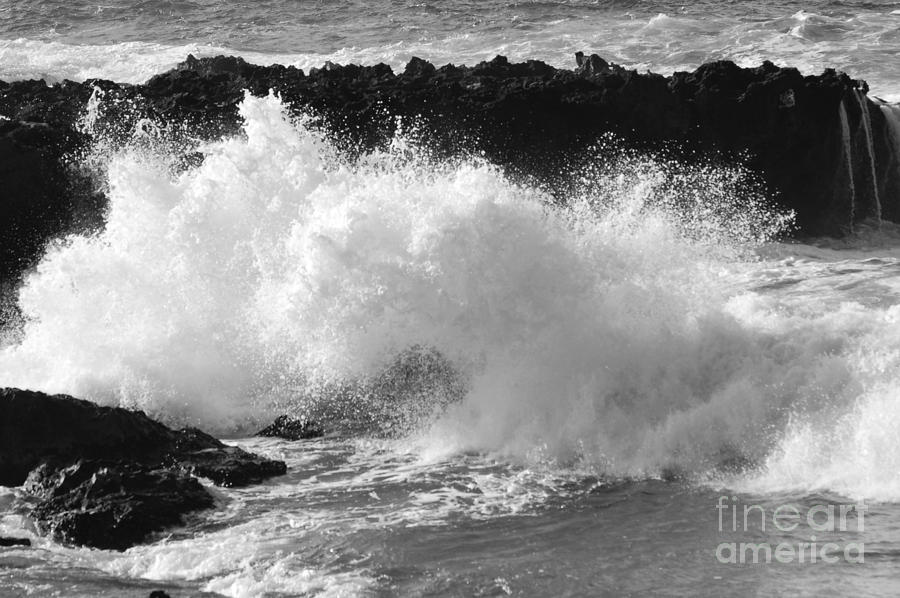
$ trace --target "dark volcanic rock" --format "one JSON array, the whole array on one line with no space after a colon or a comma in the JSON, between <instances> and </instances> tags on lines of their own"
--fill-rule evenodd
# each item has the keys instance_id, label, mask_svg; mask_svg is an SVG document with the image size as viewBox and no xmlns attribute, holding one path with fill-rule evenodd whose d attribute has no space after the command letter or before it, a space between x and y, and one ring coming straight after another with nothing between
<instances>
[{"instance_id":1,"label":"dark volcanic rock","mask_svg":"<svg viewBox=\"0 0 900 598\"><path fill-rule=\"evenodd\" d=\"M284 463L257 456L236 447L225 447L200 450L181 455L177 459L177 464L181 469L194 475L207 478L217 485L229 487L236 486L244 486L257 483L269 478L286 474L286 467Z\"/></svg>"},{"instance_id":2,"label":"dark volcanic rock","mask_svg":"<svg viewBox=\"0 0 900 598\"><path fill-rule=\"evenodd\" d=\"M315 438L320 437L324 435L324 429L318 423L302 419L295 418L285 415L277 417L273 423L257 433L256 436L267 437L277 437L289 440L297 440Z\"/></svg>"},{"instance_id":3,"label":"dark volcanic rock","mask_svg":"<svg viewBox=\"0 0 900 598\"><path fill-rule=\"evenodd\" d=\"M0 547L31 547L31 540L24 538L14 538L0 537Z\"/></svg>"},{"instance_id":4,"label":"dark volcanic rock","mask_svg":"<svg viewBox=\"0 0 900 598\"><path fill-rule=\"evenodd\" d=\"M198 139L212 139L239 131L237 106L246 91L260 96L275 90L294 111L317 114L319 123L350 155L388 143L402 121L419 124L416 129L435 156L482 155L512 177L541 185L563 203L569 195L572 174L603 158L589 151L603 135L614 134L627 147L646 149L677 147L686 161L698 152L727 161L740 158L760 174L783 207L795 210L801 235L843 235L863 220L900 220L900 166L894 132L863 83L831 69L813 77L766 62L756 68L742 68L723 60L667 77L625 69L594 55L577 54L575 70L557 69L537 60L511 64L504 56L472 66L435 66L416 57L398 74L385 65L364 66L328 64L307 74L295 67L253 65L234 57L189 58L173 70L156 76L139 86L97 80L48 86L39 81L0 83L0 141L0 277L9 287L35 258L48 239L102 219L101 197L67 157L92 141L76 125L91 94L100 89L107 100L96 130L128 136L138 119L184 123ZM196 160L186 147L185 166Z\"/></svg>"},{"instance_id":5,"label":"dark volcanic rock","mask_svg":"<svg viewBox=\"0 0 900 598\"><path fill-rule=\"evenodd\" d=\"M15 389L0 389L0 485L15 486L26 482L26 489L40 500L31 513L40 528L60 541L102 548L122 549L144 540L149 534L181 523L183 514L213 506L213 497L193 476L203 476L220 486L243 486L286 473L286 465L227 445L197 429L172 430L137 411L102 406L63 395L54 396Z\"/></svg>"},{"instance_id":6,"label":"dark volcanic rock","mask_svg":"<svg viewBox=\"0 0 900 598\"><path fill-rule=\"evenodd\" d=\"M66 151L74 151L85 139L68 126L53 126L43 122L0 120L0 292L6 291L17 283L22 272L33 264L49 240L75 230L82 231L98 228L102 223L102 212L105 200L87 174L68 163L64 155Z\"/></svg>"},{"instance_id":7,"label":"dark volcanic rock","mask_svg":"<svg viewBox=\"0 0 900 598\"><path fill-rule=\"evenodd\" d=\"M248 452L240 448L226 445L213 437L195 428L186 428L179 431L172 450L167 455L167 462L191 474L208 478L216 485L230 487L238 487L258 483L269 478L286 474L285 462L268 459Z\"/></svg>"},{"instance_id":8,"label":"dark volcanic rock","mask_svg":"<svg viewBox=\"0 0 900 598\"><path fill-rule=\"evenodd\" d=\"M30 471L40 464L49 461L73 462L80 459L116 459L154 466L162 465L181 468L188 472L207 477L218 485L241 486L286 473L284 462L268 460L235 447L231 447L196 429L172 430L146 416L143 412L103 406L63 395L52 396L37 392L6 388L0 390L0 485L13 486L22 484Z\"/></svg>"},{"instance_id":9,"label":"dark volcanic rock","mask_svg":"<svg viewBox=\"0 0 900 598\"><path fill-rule=\"evenodd\" d=\"M54 460L100 459L110 457L143 462L162 461L175 446L180 434L138 412L99 406L93 403L62 395L52 396L37 392L7 388L0 390L0 485L13 486L22 485L30 471L43 462Z\"/></svg>"},{"instance_id":10,"label":"dark volcanic rock","mask_svg":"<svg viewBox=\"0 0 900 598\"><path fill-rule=\"evenodd\" d=\"M41 530L61 542L105 549L123 550L146 539L149 534L182 523L182 514L214 506L213 498L196 479L184 473L162 469L152 469L132 463L97 461L81 461L61 468L47 464L41 465L30 474L25 486L25 490L40 498L31 515Z\"/></svg>"}]
</instances>

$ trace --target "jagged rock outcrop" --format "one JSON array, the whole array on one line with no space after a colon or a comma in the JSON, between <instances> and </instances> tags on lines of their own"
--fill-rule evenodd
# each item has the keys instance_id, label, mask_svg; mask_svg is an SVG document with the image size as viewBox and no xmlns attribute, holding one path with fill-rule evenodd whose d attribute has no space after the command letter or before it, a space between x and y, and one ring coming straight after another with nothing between
<instances>
[{"instance_id":1,"label":"jagged rock outcrop","mask_svg":"<svg viewBox=\"0 0 900 598\"><path fill-rule=\"evenodd\" d=\"M286 465L227 445L196 429L173 430L137 411L102 406L63 395L52 396L37 392L6 388L0 390L0 486L22 486L39 500L31 513L40 528L63 542L103 548L122 549L144 540L150 534L180 523L185 513L214 506L213 496L192 476L204 477L221 486L244 486L286 473Z\"/></svg>"},{"instance_id":2,"label":"jagged rock outcrop","mask_svg":"<svg viewBox=\"0 0 900 598\"><path fill-rule=\"evenodd\" d=\"M42 530L59 542L89 546L102 549L124 550L143 541L151 534L182 523L184 514L213 507L214 499L196 479L182 472L159 468L150 468L133 463L117 461L80 461L63 467L45 463L32 471L24 488L38 500L30 515Z\"/></svg>"},{"instance_id":3,"label":"jagged rock outcrop","mask_svg":"<svg viewBox=\"0 0 900 598\"><path fill-rule=\"evenodd\" d=\"M3 273L16 273L33 261L35 252L47 239L75 225L79 208L98 217L96 188L86 185L77 168L63 158L90 141L77 123L95 90L104 95L106 108L97 123L98 131L131 131L138 118L185 123L199 137L213 138L238 131L237 105L246 90L256 95L275 91L298 112L312 112L347 152L363 151L389 141L397 126L397 116L419 124L415 132L439 156L476 153L501 166L511 176L540 184L565 202L571 173L603 157L587 151L606 133L613 133L625 144L636 148L678 147L687 161L698 152L714 153L726 161L740 157L759 172L782 206L796 210L800 235L844 235L862 220L900 220L900 163L896 129L876 101L868 97L866 84L830 69L814 77L767 62L756 68L741 68L725 60L667 77L625 69L595 56L578 55L576 69L557 69L538 61L511 63L502 57L470 67L432 65L414 57L400 74L383 64L370 66L328 64L307 74L295 67L251 65L236 57L193 58L141 85L122 85L107 81L67 82L49 87L40 82L0 83L0 130L0 170L0 221L4 227L0 251Z\"/></svg>"},{"instance_id":4,"label":"jagged rock outcrop","mask_svg":"<svg viewBox=\"0 0 900 598\"><path fill-rule=\"evenodd\" d=\"M174 468L210 479L219 486L243 486L286 473L284 462L266 459L227 445L197 429L172 430L146 416L143 412L104 406L62 395L53 396L31 391L7 388L0 390L0 485L17 486L24 482L30 471L44 462L70 463L83 459L94 460L111 458L156 467Z\"/></svg>"}]
</instances>

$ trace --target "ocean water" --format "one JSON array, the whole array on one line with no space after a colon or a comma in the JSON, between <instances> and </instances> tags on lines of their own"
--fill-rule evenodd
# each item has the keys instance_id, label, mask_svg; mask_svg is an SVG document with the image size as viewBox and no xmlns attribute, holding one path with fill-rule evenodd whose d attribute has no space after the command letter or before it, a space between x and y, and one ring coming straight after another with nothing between
<instances>
[{"instance_id":1,"label":"ocean water","mask_svg":"<svg viewBox=\"0 0 900 598\"><path fill-rule=\"evenodd\" d=\"M575 51L596 52L608 60L633 68L664 73L695 67L708 60L727 59L752 67L767 59L814 74L829 66L869 81L874 93L891 101L900 100L900 75L894 65L900 53L900 3L891 0L779 1L768 0L667 2L632 0L473 0L469 1L359 0L338 3L321 0L247 0L222 2L218 0L5 0L0 6L0 79L33 77L82 79L96 77L137 83L180 62L187 55L240 54L256 64L287 63L306 69L320 66L327 60L338 62L386 63L397 70L414 55L438 63L471 64L503 54L514 60L540 59L559 67L573 67Z\"/></svg>"},{"instance_id":2,"label":"ocean water","mask_svg":"<svg viewBox=\"0 0 900 598\"><path fill-rule=\"evenodd\" d=\"M241 106L245 135L204 145L204 163L175 175L165 139L136 138L122 150L99 142L89 159L109 186L110 207L104 232L55 242L18 292L24 321L4 332L0 350L0 384L73 394L103 403L138 407L172 425L198 425L248 449L287 461L289 475L246 489L214 489L220 508L191 517L184 526L122 553L60 546L39 535L27 518L21 490L0 488L0 536L30 537L33 549L0 549L0 596L144 596L156 588L177 596L893 596L900 581L900 229L875 222L844 241L779 242L791 215L772 211L751 174L738 165L710 167L626 152L609 170L581 183L566 209L550 208L540 191L510 183L490 164L470 160L439 164L401 135L384 151L345 163L326 139L288 116L278 97L246 97ZM625 65L666 72L722 57L753 65L764 58L813 72L830 65L868 79L875 94L900 96L897 56L900 3L697 3L685 6L637 2L447 3L127 2L15 2L0 5L0 78L110 78L137 82L193 54L237 53L257 62L384 61L398 68L413 54L440 62L469 63L501 53L567 65L574 50L592 50ZM285 411L328 419L333 430L325 439L296 443L247 436Z\"/></svg>"}]
</instances>

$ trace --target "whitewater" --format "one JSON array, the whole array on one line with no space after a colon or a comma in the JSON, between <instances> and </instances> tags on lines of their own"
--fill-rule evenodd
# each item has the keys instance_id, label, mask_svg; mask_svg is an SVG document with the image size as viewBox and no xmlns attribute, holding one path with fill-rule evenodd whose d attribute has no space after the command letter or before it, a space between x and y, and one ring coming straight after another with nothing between
<instances>
[{"instance_id":1,"label":"whitewater","mask_svg":"<svg viewBox=\"0 0 900 598\"><path fill-rule=\"evenodd\" d=\"M900 77L893 65L900 54L900 5L891 0L859 0L812 2L755 0L738 5L706 0L691 2L631 0L548 0L457 2L358 0L336 4L319 2L180 0L108 0L101 2L42 0L10 0L0 5L0 80L42 78L50 82L96 78L138 83L181 62L187 56L240 55L253 64L289 64L306 70L326 63L388 64L397 71L414 55L436 64L474 64L501 54L516 62L537 58L559 68L571 68L576 51L596 52L611 62L635 69L668 74L678 70L692 70L706 61L729 59L742 66L757 66L765 59L815 75L827 67L845 71L869 82L875 95L890 101L900 100Z\"/></svg>"},{"instance_id":2,"label":"whitewater","mask_svg":"<svg viewBox=\"0 0 900 598\"><path fill-rule=\"evenodd\" d=\"M20 315L0 333L0 385L71 394L103 404L138 408L172 426L194 425L252 451L286 461L289 474L243 490L210 486L219 508L192 515L183 526L123 552L62 546L37 533L21 488L0 488L0 535L30 538L33 548L0 548L0 596L144 596L160 588L175 596L874 596L895 595L900 571L900 229L872 220L846 239L791 239L792 214L778 210L756 176L738 164L682 163L666 155L623 150L612 138L597 141L605 168L569 173L573 191L564 204L478 158L437 159L402 130L385 149L352 158L274 95L243 98L239 135L190 147L203 157L186 164L180 157L193 138L176 123L149 122L109 139L98 124L105 99L97 93L81 123L98 140L88 153L71 158L91 167L110 200L104 230L55 240L13 297ZM294 4L190 1L13 2L0 5L0 79L143 81L193 55L237 54L254 63L321 67L323 61L404 64L413 54L436 62L473 63L500 54L570 67L575 50L594 51L631 68L667 73L723 57L754 66L766 58L812 73L831 66L868 80L874 96L899 99L900 4L889 2L793 3L499 2ZM731 542L849 547L865 544L864 563L843 555L839 561L728 562L720 547ZM251 435L284 413L325 422L327 437L294 443ZM852 506L849 529L823 528L812 514L821 506ZM798 510L797 526L786 531L773 525L773 514L788 506ZM897 107L881 107L900 132Z\"/></svg>"},{"instance_id":3,"label":"whitewater","mask_svg":"<svg viewBox=\"0 0 900 598\"><path fill-rule=\"evenodd\" d=\"M110 202L105 230L55 242L18 293L22 321L8 329L0 358L0 375L7 385L73 394L102 403L140 408L168 423L201 427L237 439L284 412L333 421L330 437L296 448L272 440L236 440L243 446L286 460L292 473L270 485L248 490L217 490L226 508L161 541L120 554L63 548L35 535L23 514L7 512L0 529L32 536L43 552L16 557L27 573L8 567L2 575L14 592L41 589L58 566L73 571L82 594L122 595L124 580L165 581L170 589L194 588L230 596L397 593L532 592L515 579L544 579L545 592L593 593L596 569L582 562L569 582L524 566L489 542L481 548L511 574L481 579L462 564L432 575L426 562L407 573L385 572L372 543L384 542L384 532L410 534L401 547L448 535L449 551L466 534L496 526L514 538L536 525L555 554L596 504L625 504L628 533L647 534L643 520L687 509L688 527L637 549L644 559L667 547L677 565L691 525L703 528L709 562L716 546L714 496L737 491L765 502L863 499L888 506L899 499L896 392L900 370L900 256L891 230L867 231L841 244L795 245L776 241L791 225L791 214L774 211L752 174L738 166L684 165L660 157L625 151L606 171L584 179L569 206L558 207L539 191L509 182L494 166L472 159L439 164L401 135L385 150L350 161L302 119L292 119L278 97L248 97L242 102L243 134L203 146L203 162L182 172L146 125L123 149L98 144L93 158L107 179ZM715 591L748 587L728 575ZM578 533L570 551L600 539ZM390 383L397 367L405 367L402 384ZM651 591L636 581L621 591Z\"/></svg>"}]
</instances>

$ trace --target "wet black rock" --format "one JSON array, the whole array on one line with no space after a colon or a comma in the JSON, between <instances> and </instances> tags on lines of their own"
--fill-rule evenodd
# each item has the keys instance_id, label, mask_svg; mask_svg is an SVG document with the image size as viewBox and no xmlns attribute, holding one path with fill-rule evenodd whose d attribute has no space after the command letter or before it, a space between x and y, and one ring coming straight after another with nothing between
<instances>
[{"instance_id":1,"label":"wet black rock","mask_svg":"<svg viewBox=\"0 0 900 598\"><path fill-rule=\"evenodd\" d=\"M68 126L57 126L38 121L0 119L0 292L7 292L19 282L21 274L34 263L48 241L72 231L83 231L96 229L102 225L102 211L105 204L104 198L89 175L67 161L64 155L66 150L75 151L86 139Z\"/></svg>"},{"instance_id":2,"label":"wet black rock","mask_svg":"<svg viewBox=\"0 0 900 598\"><path fill-rule=\"evenodd\" d=\"M194 476L207 478L219 486L244 486L286 473L286 464L227 445L198 429L173 430L137 411L103 406L66 396L7 388L0 390L0 486L23 485L40 500L31 514L41 529L63 542L101 548L124 549L147 538L150 534L182 522L184 514L213 506L213 497Z\"/></svg>"},{"instance_id":3,"label":"wet black rock","mask_svg":"<svg viewBox=\"0 0 900 598\"><path fill-rule=\"evenodd\" d=\"M31 541L26 538L16 538L0 537L0 547L31 547Z\"/></svg>"},{"instance_id":4,"label":"wet black rock","mask_svg":"<svg viewBox=\"0 0 900 598\"><path fill-rule=\"evenodd\" d=\"M305 419L295 418L285 415L277 417L273 423L258 432L255 436L266 437L276 437L291 440L296 440L316 438L324 435L324 429L320 424Z\"/></svg>"},{"instance_id":5,"label":"wet black rock","mask_svg":"<svg viewBox=\"0 0 900 598\"><path fill-rule=\"evenodd\" d=\"M228 487L239 487L259 483L266 479L286 474L286 466L284 462L263 457L250 453L238 447L229 446L196 428L186 428L178 431L172 450L167 454L165 462L190 474L210 479L216 485Z\"/></svg>"},{"instance_id":6,"label":"wet black rock","mask_svg":"<svg viewBox=\"0 0 900 598\"><path fill-rule=\"evenodd\" d=\"M236 447L231 447L197 429L173 430L137 411L103 406L64 395L49 395L32 391L7 388L0 390L0 485L15 486L22 484L31 470L45 462L73 462L80 459L116 459L152 466L166 466L209 478L218 485L239 486L256 483L266 478L284 474L286 470L284 463L263 458Z\"/></svg>"},{"instance_id":7,"label":"wet black rock","mask_svg":"<svg viewBox=\"0 0 900 598\"><path fill-rule=\"evenodd\" d=\"M46 463L32 471L25 485L25 490L40 499L30 514L40 529L59 542L103 549L124 550L143 541L151 534L182 523L184 514L214 506L214 499L198 480L182 472L148 467L120 461L81 461L67 466L59 467Z\"/></svg>"},{"instance_id":8,"label":"wet black rock","mask_svg":"<svg viewBox=\"0 0 900 598\"><path fill-rule=\"evenodd\" d=\"M350 155L388 144L400 126L413 128L437 158L476 154L499 166L510 178L541 186L562 204L571 196L572 175L604 159L591 151L603 136L613 134L625 148L671 150L683 161L704 154L726 162L740 159L760 175L780 207L796 211L799 234L842 236L864 221L900 221L900 160L894 133L877 102L869 98L866 83L832 70L805 76L794 68L781 68L768 61L755 68L742 68L729 61L710 62L691 72L677 72L669 77L622 68L596 55L577 54L575 69L558 69L536 60L513 64L502 56L473 66L436 66L416 57L398 74L384 64L368 66L328 64L307 74L295 67L253 65L237 57L193 58L139 86L97 80L48 86L39 81L0 83L0 149L0 280L16 282L50 238L102 221L102 196L78 169L78 154L95 136L117 131L126 138L138 120L185 123L199 142L237 133L241 124L237 108L246 91L259 96L275 90L294 113L315 114L316 122ZM106 98L92 134L79 127L79 119L96 89ZM185 156L193 156L197 147L184 147ZM186 168L197 159L185 157Z\"/></svg>"},{"instance_id":9,"label":"wet black rock","mask_svg":"<svg viewBox=\"0 0 900 598\"><path fill-rule=\"evenodd\" d=\"M53 396L31 391L6 388L0 390L0 485L17 486L23 483L31 470L44 462L68 460L73 462L81 458L95 459L113 456L120 459L147 462L161 462L176 445L179 434L141 413L119 408L102 407L93 403L62 395Z\"/></svg>"},{"instance_id":10,"label":"wet black rock","mask_svg":"<svg viewBox=\"0 0 900 598\"><path fill-rule=\"evenodd\" d=\"M169 594L161 590L156 590L152 592L151 592L149 596L149 598L171 598Z\"/></svg>"},{"instance_id":11,"label":"wet black rock","mask_svg":"<svg viewBox=\"0 0 900 598\"><path fill-rule=\"evenodd\" d=\"M176 462L180 469L191 474L210 479L215 485L230 487L237 487L260 483L264 480L273 477L286 474L286 467L283 462L272 460L249 453L239 448L227 447L205 449L184 454L177 457Z\"/></svg>"}]
</instances>

